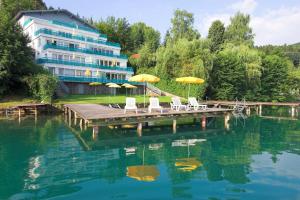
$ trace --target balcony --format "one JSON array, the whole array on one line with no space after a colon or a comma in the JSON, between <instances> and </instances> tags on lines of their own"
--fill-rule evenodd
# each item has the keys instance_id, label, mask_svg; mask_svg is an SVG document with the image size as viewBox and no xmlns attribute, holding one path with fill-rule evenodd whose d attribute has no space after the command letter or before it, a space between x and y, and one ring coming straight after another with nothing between
<instances>
[{"instance_id":1,"label":"balcony","mask_svg":"<svg viewBox=\"0 0 300 200\"><path fill-rule=\"evenodd\" d=\"M71 39L88 42L99 44L101 44L116 47L120 47L120 44L117 43L98 40L96 40L92 38L82 36L78 35L74 35L69 33L59 32L50 30L50 29L49 29L44 28L40 29L35 32L35 36L42 34L51 35L55 36L60 37Z\"/></svg>"},{"instance_id":2,"label":"balcony","mask_svg":"<svg viewBox=\"0 0 300 200\"><path fill-rule=\"evenodd\" d=\"M108 70L112 70L128 72L132 74L134 73L133 68L131 67L122 68L122 67L104 66L95 64L93 63L85 63L74 61L69 61L56 59L46 58L39 58L38 60L37 58L37 63L40 64L46 64L44 63L55 64L67 65L76 66L87 67L99 69Z\"/></svg>"},{"instance_id":3,"label":"balcony","mask_svg":"<svg viewBox=\"0 0 300 200\"><path fill-rule=\"evenodd\" d=\"M101 37L107 38L107 35L103 34L101 34L98 30L90 28L83 26L81 26L77 24L73 23L69 23L61 21L55 20L50 20L50 23L57 25L66 27L71 28L73 28L81 30L95 33L99 34L100 38Z\"/></svg>"},{"instance_id":4,"label":"balcony","mask_svg":"<svg viewBox=\"0 0 300 200\"><path fill-rule=\"evenodd\" d=\"M135 85L140 85L143 83L133 82L129 82L128 80L114 79L110 79L94 77L90 77L76 76L72 76L58 75L59 80L67 82L84 82L88 83L93 82L107 83L111 82L113 83L120 84L129 83Z\"/></svg>"},{"instance_id":5,"label":"balcony","mask_svg":"<svg viewBox=\"0 0 300 200\"><path fill-rule=\"evenodd\" d=\"M91 49L81 48L72 48L68 46L65 46L53 44L46 44L43 49L45 50L51 48L49 49L54 49L67 51L83 53L87 54L98 55L102 56L118 58L123 59L127 59L127 56L125 55L119 54L121 55L116 55L102 52L100 51L96 51Z\"/></svg>"}]
</instances>

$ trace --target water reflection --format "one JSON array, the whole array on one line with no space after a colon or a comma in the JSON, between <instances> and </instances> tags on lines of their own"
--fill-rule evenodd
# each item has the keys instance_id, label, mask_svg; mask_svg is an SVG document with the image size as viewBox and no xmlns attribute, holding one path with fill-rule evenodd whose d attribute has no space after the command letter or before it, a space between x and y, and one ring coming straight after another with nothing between
<instances>
[{"instance_id":1,"label":"water reflection","mask_svg":"<svg viewBox=\"0 0 300 200\"><path fill-rule=\"evenodd\" d=\"M138 137L136 126L108 127L100 127L98 138L94 139L91 128L81 131L79 126L70 128L63 121L63 117L40 119L35 126L31 120L24 121L19 125L14 121L0 121L0 134L0 199L5 199L10 197L19 198L49 198L64 195L74 199L80 195L98 195L102 193L104 198L120 197L130 199L145 197L143 193L151 191L149 198L196 198L200 187L202 198L263 198L263 193L272 191L276 198L285 197L293 198L300 194L300 177L298 169L294 166L300 166L300 121L273 120L265 119L254 116L248 118L242 123L237 123L235 118L229 119L230 129L226 130L224 126L224 118L207 119L207 128L202 130L200 120L186 119L177 122L176 134L173 133L172 121L164 121L143 127L142 137ZM114 194L106 193L106 190L115 190ZM129 186L135 189L133 194ZM160 188L166 188L163 192Z\"/></svg>"}]
</instances>

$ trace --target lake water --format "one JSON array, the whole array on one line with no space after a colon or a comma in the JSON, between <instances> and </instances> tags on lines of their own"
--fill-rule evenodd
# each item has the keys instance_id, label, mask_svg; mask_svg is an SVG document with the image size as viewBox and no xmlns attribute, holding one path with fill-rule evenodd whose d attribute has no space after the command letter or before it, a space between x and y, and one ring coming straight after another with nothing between
<instances>
[{"instance_id":1,"label":"lake water","mask_svg":"<svg viewBox=\"0 0 300 200\"><path fill-rule=\"evenodd\" d=\"M82 131L76 126L69 127L62 116L39 118L37 122L32 119L24 119L20 123L16 120L0 120L0 199L173 199L300 199L300 120L267 119L252 115L246 119L231 117L229 129L224 129L224 117L208 118L206 130L201 128L200 120L194 121L190 119L178 120L176 134L173 130L172 121L163 121L149 124L143 127L142 136L138 136L136 126L128 125L121 127L100 127L98 138L93 136L91 128Z\"/></svg>"}]
</instances>

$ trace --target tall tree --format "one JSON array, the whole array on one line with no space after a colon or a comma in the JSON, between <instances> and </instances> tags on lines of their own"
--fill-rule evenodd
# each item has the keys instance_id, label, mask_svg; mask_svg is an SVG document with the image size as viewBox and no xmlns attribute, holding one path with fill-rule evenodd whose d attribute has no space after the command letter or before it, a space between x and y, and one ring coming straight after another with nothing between
<instances>
[{"instance_id":1,"label":"tall tree","mask_svg":"<svg viewBox=\"0 0 300 200\"><path fill-rule=\"evenodd\" d=\"M267 56L263 58L262 63L263 68L261 80L262 82L262 90L261 92L262 96L262 100L269 101L277 100L278 101L285 101L287 96L289 86L287 85L288 81L288 65L287 60L282 58L277 55L267 55Z\"/></svg>"},{"instance_id":2,"label":"tall tree","mask_svg":"<svg viewBox=\"0 0 300 200\"><path fill-rule=\"evenodd\" d=\"M188 12L185 10L179 10L179 9L174 12L174 16L171 20L172 26L170 30L171 36L174 41L175 41L181 38L185 38L189 40L200 38L200 33L193 27L194 23L194 18L193 14Z\"/></svg>"},{"instance_id":3,"label":"tall tree","mask_svg":"<svg viewBox=\"0 0 300 200\"><path fill-rule=\"evenodd\" d=\"M10 90L8 89L19 87L23 77L33 74L41 70L41 68L34 63L34 53L32 49L28 45L29 41L28 37L24 35L21 27L13 21L4 13L0 11L1 20L0 25L0 80L0 95Z\"/></svg>"},{"instance_id":4,"label":"tall tree","mask_svg":"<svg viewBox=\"0 0 300 200\"><path fill-rule=\"evenodd\" d=\"M19 11L24 10L46 10L47 8L46 4L42 1L44 0L1 0L1 5L0 9L5 10L7 14L9 14L11 18L15 16Z\"/></svg>"},{"instance_id":5,"label":"tall tree","mask_svg":"<svg viewBox=\"0 0 300 200\"><path fill-rule=\"evenodd\" d=\"M99 22L95 22L94 25L103 33L107 34L108 38L108 40L115 42L120 43L123 51L126 52L130 51L130 44L129 40L130 30L130 25L126 18L116 18L112 16L111 16L104 20L100 20Z\"/></svg>"},{"instance_id":6,"label":"tall tree","mask_svg":"<svg viewBox=\"0 0 300 200\"><path fill-rule=\"evenodd\" d=\"M132 49L131 49L133 53L135 53L140 50L141 47L145 45L147 45L147 48L153 53L155 52L158 47L160 43L160 33L151 27L146 25L145 23L139 22L140 23L136 23L130 26L130 37L131 45Z\"/></svg>"},{"instance_id":7,"label":"tall tree","mask_svg":"<svg viewBox=\"0 0 300 200\"><path fill-rule=\"evenodd\" d=\"M223 23L219 20L215 20L217 21L214 21L209 29L208 33L208 37L211 41L211 51L214 52L218 51L220 48L221 44L225 43L224 42L224 39L225 27Z\"/></svg>"},{"instance_id":8,"label":"tall tree","mask_svg":"<svg viewBox=\"0 0 300 200\"><path fill-rule=\"evenodd\" d=\"M235 44L241 44L243 43L253 46L254 42L254 34L252 33L252 29L250 26L250 15L244 14L239 12L237 13L236 13L234 17L231 17L230 21L231 21L229 25L227 27L225 33L226 40L227 42L231 42Z\"/></svg>"}]
</instances>

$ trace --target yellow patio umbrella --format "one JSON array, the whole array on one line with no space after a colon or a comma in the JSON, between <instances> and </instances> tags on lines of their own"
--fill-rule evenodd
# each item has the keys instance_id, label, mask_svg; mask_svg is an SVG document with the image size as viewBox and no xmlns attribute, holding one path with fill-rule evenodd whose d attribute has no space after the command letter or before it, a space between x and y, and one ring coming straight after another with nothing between
<instances>
[{"instance_id":1,"label":"yellow patio umbrella","mask_svg":"<svg viewBox=\"0 0 300 200\"><path fill-rule=\"evenodd\" d=\"M130 166L127 167L127 171L126 175L139 181L151 182L156 180L160 173L156 166L154 165L144 165L145 150L145 146L144 144L143 153L143 163L142 165Z\"/></svg>"},{"instance_id":2,"label":"yellow patio umbrella","mask_svg":"<svg viewBox=\"0 0 300 200\"><path fill-rule=\"evenodd\" d=\"M99 82L92 82L88 84L93 87L94 87L95 91L95 96L96 94L96 90L97 86L101 85L101 83Z\"/></svg>"},{"instance_id":3,"label":"yellow patio umbrella","mask_svg":"<svg viewBox=\"0 0 300 200\"><path fill-rule=\"evenodd\" d=\"M131 166L127 167L127 171L126 175L129 177L133 178L139 181L151 182L156 180L157 178L160 174L156 166L152 165L142 165L138 166Z\"/></svg>"},{"instance_id":4,"label":"yellow patio umbrella","mask_svg":"<svg viewBox=\"0 0 300 200\"><path fill-rule=\"evenodd\" d=\"M147 81L149 83L155 83L160 81L160 78L157 77L153 75L147 74L138 74L140 75L131 76L133 77L129 78L129 81L134 82L143 82L144 84L144 108L145 106L145 99L146 91L145 89Z\"/></svg>"},{"instance_id":5,"label":"yellow patio umbrella","mask_svg":"<svg viewBox=\"0 0 300 200\"><path fill-rule=\"evenodd\" d=\"M199 78L195 77L179 77L181 78L176 78L176 82L185 83L189 84L188 95L189 98L190 88L190 84L200 84L204 83L204 79Z\"/></svg>"},{"instance_id":6,"label":"yellow patio umbrella","mask_svg":"<svg viewBox=\"0 0 300 200\"><path fill-rule=\"evenodd\" d=\"M104 84L107 86L115 84L116 83L110 83L112 82Z\"/></svg>"},{"instance_id":7,"label":"yellow patio umbrella","mask_svg":"<svg viewBox=\"0 0 300 200\"><path fill-rule=\"evenodd\" d=\"M89 77L90 75L91 77L91 70L90 69L86 69L85 74L84 72L85 76Z\"/></svg>"},{"instance_id":8,"label":"yellow patio umbrella","mask_svg":"<svg viewBox=\"0 0 300 200\"><path fill-rule=\"evenodd\" d=\"M138 88L136 86L126 83L122 85L122 86L126 88L126 97L127 95L127 89L131 89Z\"/></svg>"},{"instance_id":9,"label":"yellow patio umbrella","mask_svg":"<svg viewBox=\"0 0 300 200\"><path fill-rule=\"evenodd\" d=\"M177 168L182 171L192 171L196 169L201 166L202 166L202 163L201 162L196 159L198 158L178 158L180 159L176 159L175 166L180 168Z\"/></svg>"}]
</instances>

